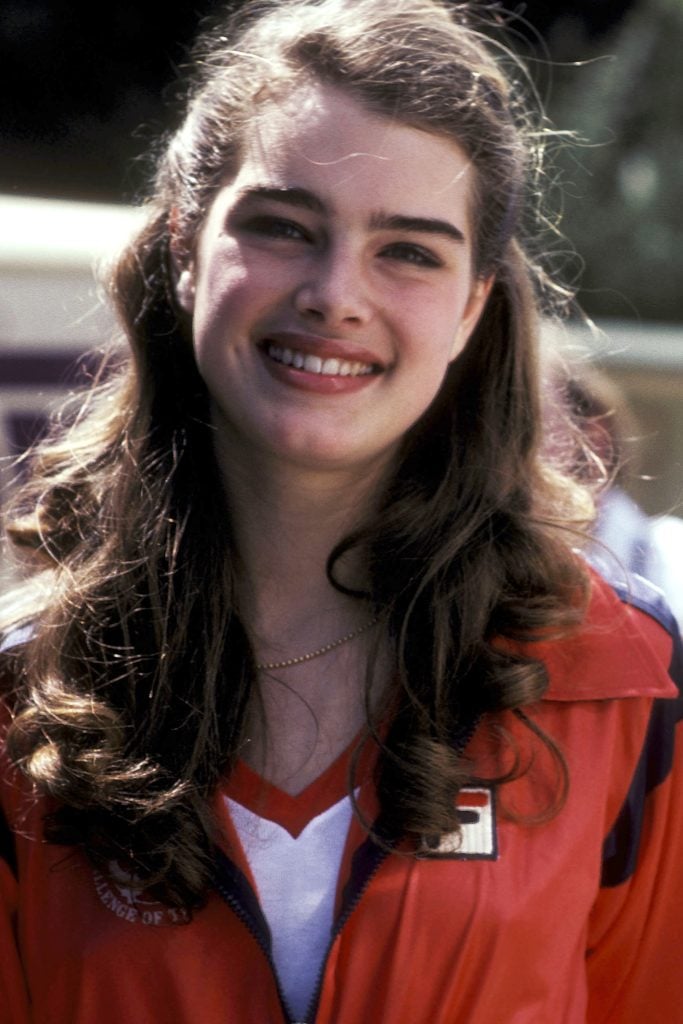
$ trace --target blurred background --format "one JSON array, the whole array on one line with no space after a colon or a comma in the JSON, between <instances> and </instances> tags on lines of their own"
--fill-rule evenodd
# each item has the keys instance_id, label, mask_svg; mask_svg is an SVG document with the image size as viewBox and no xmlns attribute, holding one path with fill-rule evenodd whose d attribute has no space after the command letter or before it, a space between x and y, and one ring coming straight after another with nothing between
<instances>
[{"instance_id":1,"label":"blurred background","mask_svg":"<svg viewBox=\"0 0 683 1024\"><path fill-rule=\"evenodd\" d=\"M118 245L137 219L133 206L143 192L150 169L144 155L172 121L178 74L199 21L220 6L208 0L159 6L128 0L104 7L64 0L3 0L0 16L0 67L5 83L0 111L0 486L9 486L11 458L33 437L48 408L78 377L73 360L111 335L111 322L100 302L92 268ZM681 512L683 494L683 289L680 284L683 244L683 1L677 0L559 0L554 4L510 0L493 6L521 17L512 24L518 49L528 59L551 122L574 135L554 152L552 200L566 241L557 251L558 272L578 287L579 302L604 332L568 331L565 343L606 371L622 390L632 410L641 447L640 468L624 484L648 513Z\"/></svg>"}]
</instances>

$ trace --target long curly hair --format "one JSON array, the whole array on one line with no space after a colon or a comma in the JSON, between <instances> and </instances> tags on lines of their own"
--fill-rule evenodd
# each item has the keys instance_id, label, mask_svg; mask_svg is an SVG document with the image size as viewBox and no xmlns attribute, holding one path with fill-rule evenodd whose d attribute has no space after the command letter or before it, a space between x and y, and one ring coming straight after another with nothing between
<instances>
[{"instance_id":1,"label":"long curly hair","mask_svg":"<svg viewBox=\"0 0 683 1024\"><path fill-rule=\"evenodd\" d=\"M246 126L261 107L310 79L338 87L383 116L458 142L476 168L474 272L496 279L481 320L429 410L409 432L375 517L330 553L329 577L343 551L360 544L369 562L369 594L397 656L390 726L380 743L377 783L384 825L392 832L416 837L457 827L453 798L470 772L458 741L480 716L534 704L548 685L543 665L520 652L515 643L569 631L582 615L587 583L562 531L587 513L582 491L542 457L537 347L540 315L558 294L530 254L541 192L543 121L529 112L524 72L496 38L499 10L427 0L270 0L243 5L238 14L222 18L198 41L182 124L161 149L144 226L117 262L108 285L129 346L69 420L33 453L30 479L19 489L9 521L9 535L35 562L30 640L10 652L13 720L6 740L11 757L40 791L55 799L45 827L48 840L81 846L101 869L118 860L169 905L199 906L210 884L213 842L212 793L239 756L247 711L255 697L256 665L237 599L239 564L212 444L207 392L194 361L188 321L174 297L177 262L188 254L217 189L238 166Z\"/></svg>"}]
</instances>

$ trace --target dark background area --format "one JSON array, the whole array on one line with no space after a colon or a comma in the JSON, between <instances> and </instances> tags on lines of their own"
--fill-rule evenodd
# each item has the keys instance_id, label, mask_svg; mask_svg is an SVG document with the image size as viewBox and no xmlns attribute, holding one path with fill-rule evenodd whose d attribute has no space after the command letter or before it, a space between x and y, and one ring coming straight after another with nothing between
<instances>
[{"instance_id":1,"label":"dark background area","mask_svg":"<svg viewBox=\"0 0 683 1024\"><path fill-rule=\"evenodd\" d=\"M517 23L523 51L537 57L551 119L587 138L590 145L566 152L558 175L565 212L562 227L586 261L581 299L593 314L683 320L682 301L670 268L683 249L680 142L672 147L673 133L680 139L680 89L683 4L678 0L566 0L560 3L510 2L497 5L520 15L530 27ZM142 193L149 169L143 155L171 122L178 73L200 20L224 6L214 1L160 5L141 2L122 2L102 7L63 0L3 0L0 16L0 71L5 83L0 111L0 193L131 203ZM547 58L556 65L549 76Z\"/></svg>"},{"instance_id":2,"label":"dark background area","mask_svg":"<svg viewBox=\"0 0 683 1024\"><path fill-rule=\"evenodd\" d=\"M0 191L23 194L116 201L130 200L140 184L140 173L131 164L168 122L168 102L172 102L178 66L185 60L187 49L201 18L223 6L213 1L159 5L125 1L105 6L61 0L3 0L0 22L0 63L6 79L5 99L0 106L1 161L0 166ZM568 17L594 40L617 24L631 4L631 0L583 0L577 3L509 5L510 10L520 10L538 33L550 41Z\"/></svg>"}]
</instances>

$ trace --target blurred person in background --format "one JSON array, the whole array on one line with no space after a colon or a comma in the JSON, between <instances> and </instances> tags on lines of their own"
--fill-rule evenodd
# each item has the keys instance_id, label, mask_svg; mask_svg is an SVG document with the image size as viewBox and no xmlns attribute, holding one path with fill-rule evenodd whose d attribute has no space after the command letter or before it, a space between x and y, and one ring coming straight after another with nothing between
<instances>
[{"instance_id":1,"label":"blurred person in background","mask_svg":"<svg viewBox=\"0 0 683 1024\"><path fill-rule=\"evenodd\" d=\"M611 579L623 578L626 571L638 574L658 586L664 593L677 619L679 627L683 628L683 519L673 515L648 515L629 494L626 487L641 469L638 439L638 425L624 393L606 373L588 364L574 365L567 375L565 398L581 434L587 438L588 447L580 450L579 462L585 474L596 455L606 475L598 493L598 517L591 530L594 540L587 552L592 563Z\"/></svg>"}]
</instances>

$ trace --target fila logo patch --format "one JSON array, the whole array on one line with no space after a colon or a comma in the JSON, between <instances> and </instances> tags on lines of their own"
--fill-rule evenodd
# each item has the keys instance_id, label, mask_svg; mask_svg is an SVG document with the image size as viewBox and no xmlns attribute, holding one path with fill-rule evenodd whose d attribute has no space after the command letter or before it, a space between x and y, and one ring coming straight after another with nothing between
<instances>
[{"instance_id":1,"label":"fila logo patch","mask_svg":"<svg viewBox=\"0 0 683 1024\"><path fill-rule=\"evenodd\" d=\"M419 853L424 857L455 859L497 859L498 853L494 793L492 789L485 787L464 787L459 791L456 805L462 831L446 833L439 836L424 836Z\"/></svg>"}]
</instances>

